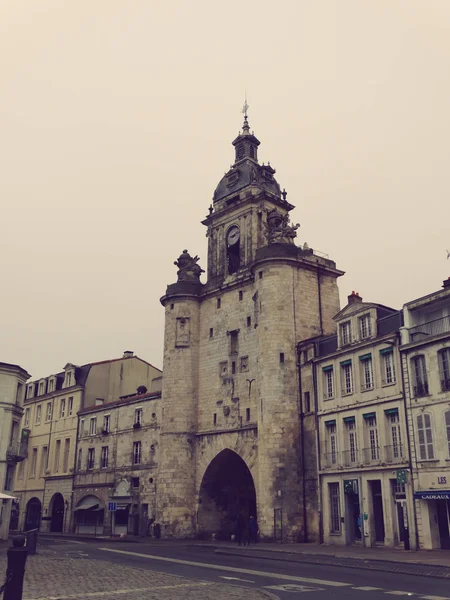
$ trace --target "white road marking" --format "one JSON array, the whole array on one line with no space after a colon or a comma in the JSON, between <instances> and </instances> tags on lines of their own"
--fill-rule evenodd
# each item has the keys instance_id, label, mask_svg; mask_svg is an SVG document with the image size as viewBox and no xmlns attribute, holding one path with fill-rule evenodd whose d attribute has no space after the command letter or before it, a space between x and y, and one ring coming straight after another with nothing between
<instances>
[{"instance_id":1,"label":"white road marking","mask_svg":"<svg viewBox=\"0 0 450 600\"><path fill-rule=\"evenodd\" d=\"M283 580L290 581L323 585L334 587L348 587L352 585L347 583L294 576L277 573L232 567L228 566L197 562L159 556L108 548L98 548L99 550L121 554L123 555L134 556L151 560L156 560L204 568L224 571L257 576L270 577Z\"/></svg>"},{"instance_id":2,"label":"white road marking","mask_svg":"<svg viewBox=\"0 0 450 600\"><path fill-rule=\"evenodd\" d=\"M226 576L218 576L226 580L233 580L245 582L255 583L255 581L244 579L238 577Z\"/></svg>"},{"instance_id":3,"label":"white road marking","mask_svg":"<svg viewBox=\"0 0 450 600\"><path fill-rule=\"evenodd\" d=\"M265 589L271 589L280 591L293 592L307 592L320 591L324 591L324 588L318 588L301 585L295 584L280 584L282 585L265 586Z\"/></svg>"},{"instance_id":4,"label":"white road marking","mask_svg":"<svg viewBox=\"0 0 450 600\"><path fill-rule=\"evenodd\" d=\"M449 600L449 598L448 597L436 596L419 596L424 600Z\"/></svg>"},{"instance_id":5,"label":"white road marking","mask_svg":"<svg viewBox=\"0 0 450 600\"><path fill-rule=\"evenodd\" d=\"M411 596L415 595L414 593L402 591L397 591L393 590L395 591L386 591L385 594L395 595L402 596Z\"/></svg>"},{"instance_id":6,"label":"white road marking","mask_svg":"<svg viewBox=\"0 0 450 600\"><path fill-rule=\"evenodd\" d=\"M373 591L382 590L382 588L369 586L363 586L361 587L352 587L352 589L353 589L361 591Z\"/></svg>"},{"instance_id":7,"label":"white road marking","mask_svg":"<svg viewBox=\"0 0 450 600\"><path fill-rule=\"evenodd\" d=\"M78 594L73 594L66 596L61 595L35 598L26 598L23 600L70 600L75 598L96 597L109 597L114 595L118 595L132 593L159 590L193 587L206 586L214 585L214 582L195 582L191 583L161 586L157 586L142 588L135 588L116 590L93 592L86 592Z\"/></svg>"}]
</instances>

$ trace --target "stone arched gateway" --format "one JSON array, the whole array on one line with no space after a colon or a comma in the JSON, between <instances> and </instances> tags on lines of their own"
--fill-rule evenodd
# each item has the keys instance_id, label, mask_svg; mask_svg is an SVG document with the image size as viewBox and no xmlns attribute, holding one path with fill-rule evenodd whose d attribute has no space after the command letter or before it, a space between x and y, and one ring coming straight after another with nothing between
<instances>
[{"instance_id":1,"label":"stone arched gateway","mask_svg":"<svg viewBox=\"0 0 450 600\"><path fill-rule=\"evenodd\" d=\"M204 538L214 536L218 539L230 539L234 532L236 519L241 514L247 522L251 515L256 516L257 509L256 490L251 472L244 460L235 452L229 449L224 449L210 463L203 476L199 492L197 519L197 530L199 538Z\"/></svg>"}]
</instances>

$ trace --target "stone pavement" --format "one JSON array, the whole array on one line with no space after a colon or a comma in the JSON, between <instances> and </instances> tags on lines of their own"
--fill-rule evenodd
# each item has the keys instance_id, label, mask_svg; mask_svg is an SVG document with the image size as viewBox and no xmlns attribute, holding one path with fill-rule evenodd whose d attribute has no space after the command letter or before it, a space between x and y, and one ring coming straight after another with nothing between
<instances>
[{"instance_id":1,"label":"stone pavement","mask_svg":"<svg viewBox=\"0 0 450 600\"><path fill-rule=\"evenodd\" d=\"M111 599L124 600L174 600L180 598L184 600L236 600L244 598L248 600L265 600L276 598L271 594L265 591L205 581L193 580L186 578L83 557L83 552L70 543L63 548L59 546L38 547L38 554L28 557L25 576L23 600L97 600L107 600ZM6 549L3 543L0 552L0 580L2 583L6 568Z\"/></svg>"}]
</instances>

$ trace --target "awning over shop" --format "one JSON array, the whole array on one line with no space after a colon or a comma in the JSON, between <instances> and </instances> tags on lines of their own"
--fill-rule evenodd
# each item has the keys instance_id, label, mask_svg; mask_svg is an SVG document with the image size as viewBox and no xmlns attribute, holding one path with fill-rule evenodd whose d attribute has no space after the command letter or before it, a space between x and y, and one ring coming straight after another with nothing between
<instances>
[{"instance_id":1,"label":"awning over shop","mask_svg":"<svg viewBox=\"0 0 450 600\"><path fill-rule=\"evenodd\" d=\"M82 510L91 510L98 509L99 505L99 500L91 497L86 497L74 510L74 512Z\"/></svg>"},{"instance_id":2,"label":"awning over shop","mask_svg":"<svg viewBox=\"0 0 450 600\"><path fill-rule=\"evenodd\" d=\"M413 494L415 499L430 500L450 500L450 490L431 490L429 491L417 491Z\"/></svg>"},{"instance_id":3,"label":"awning over shop","mask_svg":"<svg viewBox=\"0 0 450 600\"><path fill-rule=\"evenodd\" d=\"M14 496L9 495L2 493L0 493L0 500L4 500L2 499L9 500L16 500L16 497Z\"/></svg>"},{"instance_id":4,"label":"awning over shop","mask_svg":"<svg viewBox=\"0 0 450 600\"><path fill-rule=\"evenodd\" d=\"M385 409L384 411L386 415L391 415L398 414L398 408L388 408L390 409Z\"/></svg>"},{"instance_id":5,"label":"awning over shop","mask_svg":"<svg viewBox=\"0 0 450 600\"><path fill-rule=\"evenodd\" d=\"M355 416L346 416L348 417L344 417L343 420L346 423L354 423L355 421Z\"/></svg>"}]
</instances>

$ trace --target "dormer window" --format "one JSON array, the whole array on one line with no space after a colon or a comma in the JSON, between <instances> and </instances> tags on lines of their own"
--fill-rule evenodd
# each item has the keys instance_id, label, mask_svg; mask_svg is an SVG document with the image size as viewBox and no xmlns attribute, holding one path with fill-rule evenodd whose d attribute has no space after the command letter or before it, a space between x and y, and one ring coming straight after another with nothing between
<instances>
[{"instance_id":1,"label":"dormer window","mask_svg":"<svg viewBox=\"0 0 450 600\"><path fill-rule=\"evenodd\" d=\"M39 384L39 394L37 395L44 395L46 390L45 389L45 381L41 381Z\"/></svg>"},{"instance_id":2,"label":"dormer window","mask_svg":"<svg viewBox=\"0 0 450 600\"><path fill-rule=\"evenodd\" d=\"M55 380L54 378L50 378L48 382L48 392L50 393L54 391L55 391Z\"/></svg>"},{"instance_id":3,"label":"dormer window","mask_svg":"<svg viewBox=\"0 0 450 600\"><path fill-rule=\"evenodd\" d=\"M341 346L344 346L350 344L352 340L351 329L351 323L350 321L346 321L340 325L340 332Z\"/></svg>"},{"instance_id":4,"label":"dormer window","mask_svg":"<svg viewBox=\"0 0 450 600\"><path fill-rule=\"evenodd\" d=\"M34 393L34 385L32 384L27 387L27 399L29 399L33 397Z\"/></svg>"},{"instance_id":5,"label":"dormer window","mask_svg":"<svg viewBox=\"0 0 450 600\"><path fill-rule=\"evenodd\" d=\"M359 325L360 339L363 340L371 337L372 334L371 329L371 323L370 314L362 315L359 319Z\"/></svg>"}]
</instances>

